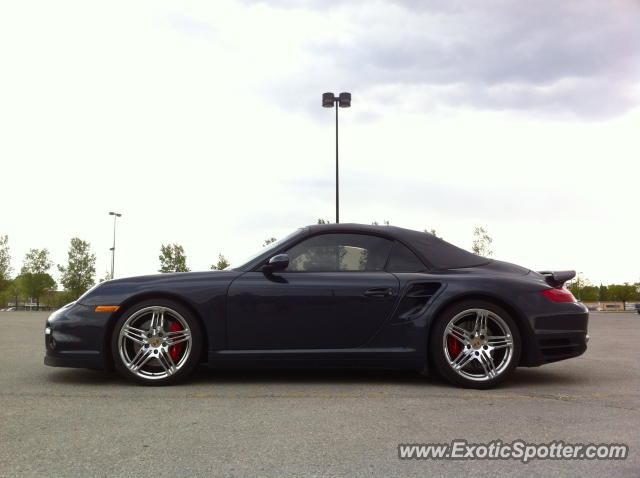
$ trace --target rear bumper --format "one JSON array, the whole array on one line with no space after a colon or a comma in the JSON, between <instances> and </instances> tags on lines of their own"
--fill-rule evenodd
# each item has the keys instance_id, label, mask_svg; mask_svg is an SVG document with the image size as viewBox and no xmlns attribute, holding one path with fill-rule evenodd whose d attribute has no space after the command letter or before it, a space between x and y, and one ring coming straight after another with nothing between
<instances>
[{"instance_id":1,"label":"rear bumper","mask_svg":"<svg viewBox=\"0 0 640 478\"><path fill-rule=\"evenodd\" d=\"M586 351L587 347L588 336L586 332L581 332L577 333L566 333L544 334L537 334L535 338L537 342L539 353L539 364L545 363L549 363L576 357L581 355Z\"/></svg>"},{"instance_id":2,"label":"rear bumper","mask_svg":"<svg viewBox=\"0 0 640 478\"><path fill-rule=\"evenodd\" d=\"M520 364L526 366L535 366L567 359L582 355L587 350L588 334L588 320L589 314L587 308L581 304L575 304L575 310L570 313L547 315L536 317L533 322L534 329L528 343L526 359Z\"/></svg>"}]
</instances>

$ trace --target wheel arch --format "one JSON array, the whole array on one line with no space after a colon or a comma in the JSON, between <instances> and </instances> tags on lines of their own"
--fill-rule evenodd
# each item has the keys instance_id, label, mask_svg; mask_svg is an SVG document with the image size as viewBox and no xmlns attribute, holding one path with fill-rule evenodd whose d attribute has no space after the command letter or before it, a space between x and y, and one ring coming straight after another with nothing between
<instances>
[{"instance_id":1,"label":"wheel arch","mask_svg":"<svg viewBox=\"0 0 640 478\"><path fill-rule=\"evenodd\" d=\"M516 306L500 297L490 293L482 292L470 292L453 296L449 298L437 307L432 314L432 318L428 327L427 342L437 317L445 310L449 307L459 302L471 300L480 300L492 303L504 309L513 319L517 325L521 340L522 349L519 364L526 364L532 352L533 345L531 339L533 332L530 324L524 313L517 308Z\"/></svg>"},{"instance_id":2,"label":"wheel arch","mask_svg":"<svg viewBox=\"0 0 640 478\"><path fill-rule=\"evenodd\" d=\"M203 319L194 306L178 294L168 292L146 291L126 298L120 305L118 311L112 314L106 327L103 339L103 348L105 359L105 369L113 371L114 365L110 343L116 323L121 316L132 306L140 302L153 299L165 299L178 303L188 309L201 327L202 335L202 346L200 362L207 358L208 342L208 338Z\"/></svg>"}]
</instances>

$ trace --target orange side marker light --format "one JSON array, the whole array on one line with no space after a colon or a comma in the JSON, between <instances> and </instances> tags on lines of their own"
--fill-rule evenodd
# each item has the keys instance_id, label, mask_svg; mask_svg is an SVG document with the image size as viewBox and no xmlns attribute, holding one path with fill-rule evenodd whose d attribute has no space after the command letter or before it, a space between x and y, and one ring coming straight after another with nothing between
<instances>
[{"instance_id":1,"label":"orange side marker light","mask_svg":"<svg viewBox=\"0 0 640 478\"><path fill-rule=\"evenodd\" d=\"M94 310L94 312L116 312L118 309L119 311L120 306L96 306Z\"/></svg>"}]
</instances>

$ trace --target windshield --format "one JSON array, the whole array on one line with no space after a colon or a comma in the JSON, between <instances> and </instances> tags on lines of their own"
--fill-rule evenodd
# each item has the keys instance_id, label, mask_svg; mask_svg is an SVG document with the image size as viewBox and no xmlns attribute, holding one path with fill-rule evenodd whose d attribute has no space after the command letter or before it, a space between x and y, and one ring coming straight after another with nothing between
<instances>
[{"instance_id":1,"label":"windshield","mask_svg":"<svg viewBox=\"0 0 640 478\"><path fill-rule=\"evenodd\" d=\"M261 255L267 252L275 250L283 243L289 239L300 232L302 228L296 230L288 235L265 246L253 254L247 257L240 261L235 261L224 270L231 270L241 268Z\"/></svg>"}]
</instances>

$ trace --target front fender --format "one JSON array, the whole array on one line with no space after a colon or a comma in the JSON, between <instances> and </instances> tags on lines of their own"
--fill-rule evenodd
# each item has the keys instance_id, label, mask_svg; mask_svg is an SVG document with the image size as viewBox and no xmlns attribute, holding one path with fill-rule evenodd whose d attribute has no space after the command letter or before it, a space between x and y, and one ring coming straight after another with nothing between
<instances>
[{"instance_id":1,"label":"front fender","mask_svg":"<svg viewBox=\"0 0 640 478\"><path fill-rule=\"evenodd\" d=\"M116 313L98 313L105 318L101 333L99 351L108 358L108 343L113 326L121 314L129 307L140 301L156 297L161 297L179 302L192 310L201 324L208 349L220 349L226 347L226 296L228 288L232 281L243 273L234 271L205 271L207 272L163 274L120 279L103 282L78 299L77 304L85 308L85 314L95 314L94 310L96 306L104 305L121 306Z\"/></svg>"}]
</instances>

